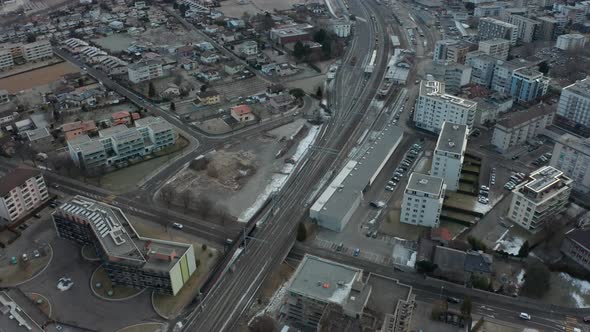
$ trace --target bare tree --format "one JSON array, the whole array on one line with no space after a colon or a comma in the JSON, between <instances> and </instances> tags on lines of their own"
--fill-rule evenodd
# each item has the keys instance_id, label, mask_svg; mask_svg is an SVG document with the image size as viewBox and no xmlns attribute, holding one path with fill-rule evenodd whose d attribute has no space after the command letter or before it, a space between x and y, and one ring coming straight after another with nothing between
<instances>
[{"instance_id":1,"label":"bare tree","mask_svg":"<svg viewBox=\"0 0 590 332\"><path fill-rule=\"evenodd\" d=\"M208 198L204 196L200 196L197 202L197 209L199 213L199 215L203 218L207 218L211 213L213 208L213 204L211 200Z\"/></svg>"},{"instance_id":2,"label":"bare tree","mask_svg":"<svg viewBox=\"0 0 590 332\"><path fill-rule=\"evenodd\" d=\"M165 185L161 190L160 195L162 201L166 204L169 209L175 197L175 192L173 187L169 185Z\"/></svg>"},{"instance_id":3,"label":"bare tree","mask_svg":"<svg viewBox=\"0 0 590 332\"><path fill-rule=\"evenodd\" d=\"M181 194L181 198L183 205L185 209L188 209L191 204L193 201L193 194L191 190L189 189L185 189Z\"/></svg>"}]
</instances>

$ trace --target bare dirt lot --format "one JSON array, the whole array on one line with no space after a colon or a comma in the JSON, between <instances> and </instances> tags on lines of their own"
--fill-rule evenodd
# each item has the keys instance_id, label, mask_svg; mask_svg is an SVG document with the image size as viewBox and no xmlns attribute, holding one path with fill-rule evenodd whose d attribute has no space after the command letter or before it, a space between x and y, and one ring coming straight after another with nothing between
<instances>
[{"instance_id":1,"label":"bare dirt lot","mask_svg":"<svg viewBox=\"0 0 590 332\"><path fill-rule=\"evenodd\" d=\"M178 194L188 189L195 198L204 196L217 206L226 210L234 217L238 217L256 202L257 198L267 187L271 183L273 175L279 172L285 164L284 160L296 149L298 137L294 139L292 143L288 143L289 139L305 126L305 120L297 120L291 123L260 135L248 138L237 144L227 146L207 156L208 162L198 170L187 167L167 183ZM286 153L277 159L277 155L281 150ZM177 195L181 201L181 195Z\"/></svg>"},{"instance_id":2,"label":"bare dirt lot","mask_svg":"<svg viewBox=\"0 0 590 332\"><path fill-rule=\"evenodd\" d=\"M196 40L195 37L184 29L180 28L170 30L165 27L160 27L156 28L150 28L138 35L134 35L132 36L126 33L114 34L107 37L92 40L106 49L116 52L125 50L133 44L162 47L167 46L177 46L186 45L192 43L197 43L202 40Z\"/></svg>"},{"instance_id":3,"label":"bare dirt lot","mask_svg":"<svg viewBox=\"0 0 590 332\"><path fill-rule=\"evenodd\" d=\"M0 79L0 89L8 90L11 93L18 93L19 91L31 89L35 87L48 84L59 79L64 74L77 72L80 70L67 62L63 62L58 64L34 70L17 75Z\"/></svg>"}]
</instances>

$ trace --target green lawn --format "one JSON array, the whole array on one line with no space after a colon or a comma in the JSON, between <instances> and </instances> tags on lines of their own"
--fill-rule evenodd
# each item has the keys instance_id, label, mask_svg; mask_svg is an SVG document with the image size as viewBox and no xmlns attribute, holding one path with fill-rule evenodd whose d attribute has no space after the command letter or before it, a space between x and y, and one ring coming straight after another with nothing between
<instances>
[{"instance_id":1,"label":"green lawn","mask_svg":"<svg viewBox=\"0 0 590 332\"><path fill-rule=\"evenodd\" d=\"M139 289L117 285L113 285L106 272L101 266L92 276L91 283L93 290L97 292L101 296L107 298L118 299L122 299L137 294L143 290ZM111 296L107 293L112 290L113 294ZM101 287L97 287L97 283L101 283Z\"/></svg>"},{"instance_id":2,"label":"green lawn","mask_svg":"<svg viewBox=\"0 0 590 332\"><path fill-rule=\"evenodd\" d=\"M443 207L446 206L470 210L476 205L477 197L472 196L458 193L450 192L446 192L446 197L443 204Z\"/></svg>"}]
</instances>

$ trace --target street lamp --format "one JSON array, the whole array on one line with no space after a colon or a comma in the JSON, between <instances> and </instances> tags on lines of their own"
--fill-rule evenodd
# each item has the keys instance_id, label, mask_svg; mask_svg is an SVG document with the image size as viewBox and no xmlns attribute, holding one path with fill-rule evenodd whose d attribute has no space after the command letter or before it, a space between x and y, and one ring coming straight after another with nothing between
<instances>
[{"instance_id":1,"label":"street lamp","mask_svg":"<svg viewBox=\"0 0 590 332\"><path fill-rule=\"evenodd\" d=\"M442 296L444 288L444 285L441 285L440 299L442 300Z\"/></svg>"}]
</instances>

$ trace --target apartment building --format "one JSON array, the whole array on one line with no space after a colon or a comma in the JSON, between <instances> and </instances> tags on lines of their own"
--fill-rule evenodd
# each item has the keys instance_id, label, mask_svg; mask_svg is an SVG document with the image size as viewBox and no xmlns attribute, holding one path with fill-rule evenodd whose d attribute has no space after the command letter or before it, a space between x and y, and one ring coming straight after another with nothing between
<instances>
[{"instance_id":1,"label":"apartment building","mask_svg":"<svg viewBox=\"0 0 590 332\"><path fill-rule=\"evenodd\" d=\"M442 178L446 186L446 190L455 191L459 190L459 182L467 143L468 129L467 125L459 125L448 122L444 122L434 152L433 160L431 168L430 175L435 177Z\"/></svg>"},{"instance_id":2,"label":"apartment building","mask_svg":"<svg viewBox=\"0 0 590 332\"><path fill-rule=\"evenodd\" d=\"M585 270L590 270L590 231L587 229L578 229L574 228L567 232L561 246L561 252L565 255L573 260L582 266Z\"/></svg>"},{"instance_id":3,"label":"apartment building","mask_svg":"<svg viewBox=\"0 0 590 332\"><path fill-rule=\"evenodd\" d=\"M549 86L549 78L544 76L540 71L532 68L524 68L513 71L510 94L516 101L523 102L530 102L546 94Z\"/></svg>"},{"instance_id":4,"label":"apartment building","mask_svg":"<svg viewBox=\"0 0 590 332\"><path fill-rule=\"evenodd\" d=\"M10 224L25 215L29 213L49 198L47 188L43 177L41 171L34 169L21 167L14 169L6 174L0 180L0 216Z\"/></svg>"},{"instance_id":5,"label":"apartment building","mask_svg":"<svg viewBox=\"0 0 590 332\"><path fill-rule=\"evenodd\" d=\"M456 63L464 64L467 53L475 47L473 45L467 42L458 40L441 40L436 42L433 57L433 61L437 62L441 62Z\"/></svg>"},{"instance_id":6,"label":"apartment building","mask_svg":"<svg viewBox=\"0 0 590 332\"><path fill-rule=\"evenodd\" d=\"M139 83L145 81L147 81L164 76L161 62L157 60L143 60L132 64L128 66L128 76L129 80L133 83Z\"/></svg>"},{"instance_id":7,"label":"apartment building","mask_svg":"<svg viewBox=\"0 0 590 332\"><path fill-rule=\"evenodd\" d=\"M586 127L590 127L590 75L584 79L576 82L562 89L558 105L557 114L562 117L576 124L582 125Z\"/></svg>"},{"instance_id":8,"label":"apartment building","mask_svg":"<svg viewBox=\"0 0 590 332\"><path fill-rule=\"evenodd\" d=\"M42 40L22 45L22 51L24 59L29 62L31 61L35 61L47 59L53 57L53 52L51 44L48 40Z\"/></svg>"},{"instance_id":9,"label":"apartment building","mask_svg":"<svg viewBox=\"0 0 590 332\"><path fill-rule=\"evenodd\" d=\"M514 59L510 61L498 61L498 63L494 70L490 87L493 91L508 95L510 93L513 75L515 71L524 68L528 68L534 65L532 63L522 59Z\"/></svg>"},{"instance_id":10,"label":"apartment building","mask_svg":"<svg viewBox=\"0 0 590 332\"><path fill-rule=\"evenodd\" d=\"M590 163L590 138L583 138L568 134L564 134L556 140L550 163L551 166L561 170L567 176L573 180L573 189L580 192L585 193L590 192Z\"/></svg>"},{"instance_id":11,"label":"apartment building","mask_svg":"<svg viewBox=\"0 0 590 332\"><path fill-rule=\"evenodd\" d=\"M305 255L298 267L288 287L286 303L286 320L311 329L316 329L328 305L334 305L342 308L345 313L352 316L361 315L372 289L363 282L363 273L361 269L345 265L314 256Z\"/></svg>"},{"instance_id":12,"label":"apartment building","mask_svg":"<svg viewBox=\"0 0 590 332\"><path fill-rule=\"evenodd\" d=\"M11 68L15 65L13 59L12 54L9 49L4 49L0 48L0 70L7 70Z\"/></svg>"},{"instance_id":13,"label":"apartment building","mask_svg":"<svg viewBox=\"0 0 590 332\"><path fill-rule=\"evenodd\" d=\"M510 114L505 118L499 121L495 124L492 139L492 144L500 151L504 153L510 150L524 145L527 141L532 139L540 133L540 131L552 124L556 110L553 105L539 104L525 111L521 111Z\"/></svg>"},{"instance_id":14,"label":"apartment building","mask_svg":"<svg viewBox=\"0 0 590 332\"><path fill-rule=\"evenodd\" d=\"M498 38L505 39L510 41L510 45L515 45L517 41L518 35L518 27L512 24L493 18L485 17L480 19L478 30L478 34L479 40L486 40Z\"/></svg>"},{"instance_id":15,"label":"apartment building","mask_svg":"<svg viewBox=\"0 0 590 332\"><path fill-rule=\"evenodd\" d=\"M447 91L454 94L458 94L461 90L461 88L469 84L471 77L472 67L458 63L442 63L433 67L433 75L436 80L444 82L445 86L445 91Z\"/></svg>"},{"instance_id":16,"label":"apartment building","mask_svg":"<svg viewBox=\"0 0 590 332\"><path fill-rule=\"evenodd\" d=\"M410 176L406 187L404 191L404 195L401 209L400 220L403 223L434 228L438 227L440 223L440 216L446 189L446 185L442 178L413 172Z\"/></svg>"},{"instance_id":17,"label":"apartment building","mask_svg":"<svg viewBox=\"0 0 590 332\"><path fill-rule=\"evenodd\" d=\"M509 53L510 43L507 39L495 38L494 39L484 40L480 41L478 50L495 58L502 60L506 60Z\"/></svg>"},{"instance_id":18,"label":"apartment building","mask_svg":"<svg viewBox=\"0 0 590 332\"><path fill-rule=\"evenodd\" d=\"M90 245L95 249L111 281L115 284L141 289L149 288L164 294L176 295L188 281L197 268L192 244L188 244L143 237L139 235L121 209L83 196L77 195L64 203L53 212L52 217L57 234L61 238L69 240L82 245Z\"/></svg>"},{"instance_id":19,"label":"apartment building","mask_svg":"<svg viewBox=\"0 0 590 332\"><path fill-rule=\"evenodd\" d=\"M436 133L440 132L443 122L447 121L453 123L461 125L466 125L471 130L473 123L477 104L472 101L451 95L445 93L445 86L442 82L431 80L423 80L420 84L419 96L417 100L414 115L414 121L416 126L425 130Z\"/></svg>"},{"instance_id":20,"label":"apartment building","mask_svg":"<svg viewBox=\"0 0 590 332\"><path fill-rule=\"evenodd\" d=\"M518 41L525 43L529 43L533 41L537 30L540 26L540 22L536 20L520 15L511 15L509 18L509 23L515 25L517 28L517 37Z\"/></svg>"},{"instance_id":21,"label":"apartment building","mask_svg":"<svg viewBox=\"0 0 590 332\"><path fill-rule=\"evenodd\" d=\"M556 48L563 50L572 50L584 48L586 44L586 36L579 34L565 34L557 37Z\"/></svg>"},{"instance_id":22,"label":"apartment building","mask_svg":"<svg viewBox=\"0 0 590 332\"><path fill-rule=\"evenodd\" d=\"M473 99L477 104L477 110L474 122L474 125L486 125L486 124L497 120L500 114L508 111L512 108L513 104L513 99L508 96L503 94L495 93L490 96L484 97L477 97Z\"/></svg>"},{"instance_id":23,"label":"apartment building","mask_svg":"<svg viewBox=\"0 0 590 332\"><path fill-rule=\"evenodd\" d=\"M331 21L331 25L330 25L332 30L338 37L342 38L346 38L350 36L352 27L352 22L348 19L337 19L339 20L335 20Z\"/></svg>"},{"instance_id":24,"label":"apartment building","mask_svg":"<svg viewBox=\"0 0 590 332\"><path fill-rule=\"evenodd\" d=\"M482 51L476 51L472 52L469 52L466 57L466 65L472 67L471 77L470 79L472 83L480 85L488 88L491 86L496 66L499 61L496 57L487 54Z\"/></svg>"},{"instance_id":25,"label":"apartment building","mask_svg":"<svg viewBox=\"0 0 590 332\"><path fill-rule=\"evenodd\" d=\"M556 215L564 211L566 205L570 194L573 180L563 174L563 172L551 166L545 166L530 174L528 178L512 190L512 199L508 216L512 221L530 232L535 233L542 229L545 223L554 219Z\"/></svg>"},{"instance_id":26,"label":"apartment building","mask_svg":"<svg viewBox=\"0 0 590 332\"><path fill-rule=\"evenodd\" d=\"M129 128L124 125L119 125L99 131L99 137L95 138L91 138L87 135L80 135L67 142L70 156L76 165L81 168L89 170L99 167L105 167L117 165L124 165L130 160L137 159L175 144L176 140L176 134L173 127L166 121L159 117L149 117L135 120L135 127Z\"/></svg>"},{"instance_id":27,"label":"apartment building","mask_svg":"<svg viewBox=\"0 0 590 332\"><path fill-rule=\"evenodd\" d=\"M561 31L557 20L552 17L545 16L537 18L540 23L537 29L535 39L537 40L548 41L555 40Z\"/></svg>"}]
</instances>

